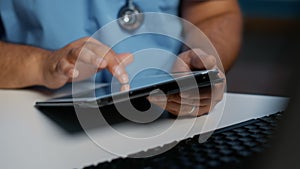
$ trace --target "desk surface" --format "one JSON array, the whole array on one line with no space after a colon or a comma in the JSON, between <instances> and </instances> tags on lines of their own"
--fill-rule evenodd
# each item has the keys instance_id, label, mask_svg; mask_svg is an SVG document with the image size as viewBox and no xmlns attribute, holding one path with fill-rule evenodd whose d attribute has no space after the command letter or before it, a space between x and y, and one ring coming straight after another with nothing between
<instances>
[{"instance_id":1,"label":"desk surface","mask_svg":"<svg viewBox=\"0 0 300 169\"><path fill-rule=\"evenodd\" d=\"M284 110L288 102L288 98L269 96L238 94L229 93L224 96L226 102L223 114L218 114L217 111L197 118L185 118L177 120L179 122L172 126L174 130L165 135L165 137L158 139L153 138L126 144L126 146L104 127L103 128L94 130L91 134L105 143L109 142L112 149L117 151L118 155L113 154L99 147L88 135L83 132L78 134L71 134L67 132L51 119L34 107L35 101L44 100L60 93L51 93L46 94L37 90L28 89L26 90L0 90L0 103L1 107L0 120L0 131L1 135L0 144L0 168L52 168L80 168L87 165L96 164L103 161L110 160L115 158L151 148L167 143L197 134L212 130L212 126L219 128L254 118ZM160 121L139 126L123 123L114 127L119 131L132 136L147 134L156 134L174 123L174 119L169 118ZM184 135L180 131L185 127L192 122L195 123L188 134ZM203 127L204 122L209 127Z\"/></svg>"}]
</instances>

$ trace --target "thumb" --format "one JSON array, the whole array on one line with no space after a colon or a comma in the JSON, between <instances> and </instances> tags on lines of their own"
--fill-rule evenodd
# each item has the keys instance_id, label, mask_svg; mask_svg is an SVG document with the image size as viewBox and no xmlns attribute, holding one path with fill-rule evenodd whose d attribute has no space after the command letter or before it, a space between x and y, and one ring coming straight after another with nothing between
<instances>
[{"instance_id":1,"label":"thumb","mask_svg":"<svg viewBox=\"0 0 300 169\"><path fill-rule=\"evenodd\" d=\"M190 71L194 69L206 69L206 65L208 64L209 68L212 64L213 66L213 61L209 61L212 59L206 57L208 56L205 52L200 49L194 49L183 52L178 57L178 58L175 63L173 68L173 72L181 72Z\"/></svg>"},{"instance_id":2,"label":"thumb","mask_svg":"<svg viewBox=\"0 0 300 169\"><path fill-rule=\"evenodd\" d=\"M190 60L190 68L193 69L201 69L199 70L207 69L211 69L216 66L216 60L214 56L210 55L209 55L202 50L197 48L195 49L190 50L189 54Z\"/></svg>"}]
</instances>

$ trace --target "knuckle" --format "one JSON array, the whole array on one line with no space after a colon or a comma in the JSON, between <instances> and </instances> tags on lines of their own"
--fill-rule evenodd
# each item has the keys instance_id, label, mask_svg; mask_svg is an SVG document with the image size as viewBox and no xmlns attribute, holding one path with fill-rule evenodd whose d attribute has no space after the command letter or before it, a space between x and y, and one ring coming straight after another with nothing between
<instances>
[{"instance_id":1,"label":"knuckle","mask_svg":"<svg viewBox=\"0 0 300 169\"><path fill-rule=\"evenodd\" d=\"M116 55L114 51L109 47L105 46L102 47L104 55L105 56L111 56L115 58L115 60L119 61L118 60L115 56Z\"/></svg>"},{"instance_id":2,"label":"knuckle","mask_svg":"<svg viewBox=\"0 0 300 169\"><path fill-rule=\"evenodd\" d=\"M75 48L73 47L69 50L68 55L69 59L74 57L78 57L79 54L78 49L79 48Z\"/></svg>"}]
</instances>

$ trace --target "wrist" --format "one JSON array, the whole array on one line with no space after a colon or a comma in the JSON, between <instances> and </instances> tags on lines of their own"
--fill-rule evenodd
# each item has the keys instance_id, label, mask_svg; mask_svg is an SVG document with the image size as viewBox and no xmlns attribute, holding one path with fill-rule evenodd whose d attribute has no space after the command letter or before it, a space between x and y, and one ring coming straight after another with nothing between
<instances>
[{"instance_id":1,"label":"wrist","mask_svg":"<svg viewBox=\"0 0 300 169\"><path fill-rule=\"evenodd\" d=\"M35 55L35 59L37 63L36 64L38 65L36 77L37 77L37 84L43 86L47 86L46 79L47 73L49 73L48 68L50 66L49 59L52 52L47 50L42 50L39 55Z\"/></svg>"}]
</instances>

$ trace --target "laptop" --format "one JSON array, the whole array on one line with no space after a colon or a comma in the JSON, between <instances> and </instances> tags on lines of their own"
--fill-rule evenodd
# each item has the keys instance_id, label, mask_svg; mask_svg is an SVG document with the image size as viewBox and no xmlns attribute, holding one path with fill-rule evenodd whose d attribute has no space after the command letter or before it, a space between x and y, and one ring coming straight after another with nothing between
<instances>
[{"instance_id":1,"label":"laptop","mask_svg":"<svg viewBox=\"0 0 300 169\"><path fill-rule=\"evenodd\" d=\"M210 138L205 143L198 143L198 134L192 138L182 140L174 147L165 153L146 158L130 158L142 152L138 152L126 158L120 158L97 164L92 164L84 167L84 169L127 168L141 168L145 169L158 168L169 168L176 169L176 168L207 169L213 168L224 169L244 168L267 169L300 168L299 160L300 154L300 138L298 132L300 128L300 116L299 112L300 98L300 80L293 80L298 83L291 83L292 87L294 93L291 97L288 107L286 110L262 117L253 119L227 127L216 130ZM159 151L161 147L157 147L147 151Z\"/></svg>"}]
</instances>

